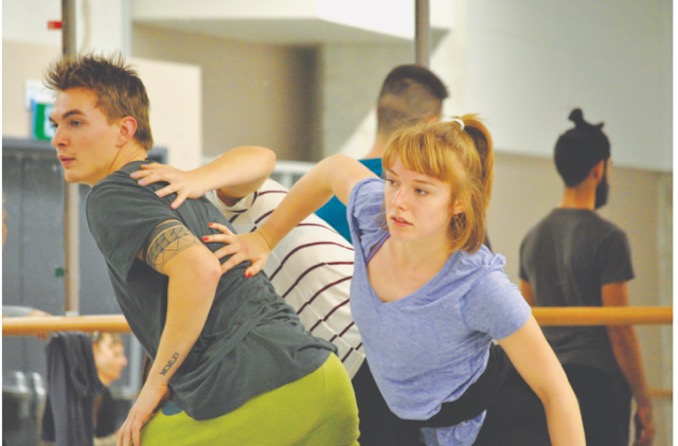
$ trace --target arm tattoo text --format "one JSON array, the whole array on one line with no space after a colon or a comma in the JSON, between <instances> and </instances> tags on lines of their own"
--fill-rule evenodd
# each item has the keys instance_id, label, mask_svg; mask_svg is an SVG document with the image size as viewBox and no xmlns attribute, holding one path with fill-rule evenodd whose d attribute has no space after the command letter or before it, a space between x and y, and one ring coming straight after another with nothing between
<instances>
[{"instance_id":1,"label":"arm tattoo text","mask_svg":"<svg viewBox=\"0 0 678 446\"><path fill-rule=\"evenodd\" d=\"M179 357L179 353L177 352L176 351L168 361L167 363L160 372L161 375L166 375L172 367L177 361Z\"/></svg>"}]
</instances>

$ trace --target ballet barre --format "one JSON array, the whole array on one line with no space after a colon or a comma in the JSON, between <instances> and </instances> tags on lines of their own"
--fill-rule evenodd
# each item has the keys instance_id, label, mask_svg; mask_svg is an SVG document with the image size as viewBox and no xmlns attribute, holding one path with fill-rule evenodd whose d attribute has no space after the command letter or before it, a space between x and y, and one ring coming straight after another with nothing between
<instances>
[{"instance_id":1,"label":"ballet barre","mask_svg":"<svg viewBox=\"0 0 678 446\"><path fill-rule=\"evenodd\" d=\"M616 325L653 325L672 324L673 318L672 307L646 306L635 306L613 307L534 307L532 311L538 323L543 326L569 326Z\"/></svg>"},{"instance_id":2,"label":"ballet barre","mask_svg":"<svg viewBox=\"0 0 678 446\"><path fill-rule=\"evenodd\" d=\"M673 318L672 307L642 307L629 306L625 307L541 307L533 308L533 314L540 325L544 326L611 325L659 325L672 324ZM2 318L2 336L28 336L60 331L104 332L131 333L130 327L123 315L88 315L84 316L59 316ZM672 400L673 394L671 389L652 389L651 393L653 398Z\"/></svg>"},{"instance_id":3,"label":"ballet barre","mask_svg":"<svg viewBox=\"0 0 678 446\"><path fill-rule=\"evenodd\" d=\"M18 317L14 318L6 317L2 318L2 332L3 336L21 336L42 334L51 332L66 331L96 332L94 331L122 333L131 333L131 329L123 315L85 315L83 316L55 316L33 317Z\"/></svg>"},{"instance_id":4,"label":"ballet barre","mask_svg":"<svg viewBox=\"0 0 678 446\"><path fill-rule=\"evenodd\" d=\"M638 325L651 325L672 324L673 316L672 307L645 306L647 307L625 306L627 307L533 307L533 314L540 325L545 326ZM100 331L124 333L131 333L130 328L123 315L85 315L81 316L59 316L37 317L3 318L2 323L2 336L20 336L41 334L56 331L76 331L89 332Z\"/></svg>"}]
</instances>

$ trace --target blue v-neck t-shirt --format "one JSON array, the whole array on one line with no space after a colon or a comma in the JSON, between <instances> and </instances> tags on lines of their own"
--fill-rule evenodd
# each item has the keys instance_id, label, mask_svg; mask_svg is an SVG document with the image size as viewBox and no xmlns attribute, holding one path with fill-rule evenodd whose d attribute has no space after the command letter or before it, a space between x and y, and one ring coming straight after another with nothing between
<instances>
[{"instance_id":1,"label":"blue v-neck t-shirt","mask_svg":"<svg viewBox=\"0 0 678 446\"><path fill-rule=\"evenodd\" d=\"M525 324L532 312L515 284L511 283L503 270L505 260L503 256L491 253L485 246L475 253L455 251L436 275L421 288L399 300L390 302L381 301L370 284L367 269L369 260L389 236L384 219L384 180L371 178L358 183L351 192L348 206L349 222L356 255L351 291L351 308L354 319L362 333L365 352L376 381L390 409L402 419L426 420L438 413L443 403L457 400L481 375L486 367L492 342L509 336ZM481 428L485 412L475 418L448 428L423 428L424 439L435 437L439 444L472 444Z\"/></svg>"}]
</instances>

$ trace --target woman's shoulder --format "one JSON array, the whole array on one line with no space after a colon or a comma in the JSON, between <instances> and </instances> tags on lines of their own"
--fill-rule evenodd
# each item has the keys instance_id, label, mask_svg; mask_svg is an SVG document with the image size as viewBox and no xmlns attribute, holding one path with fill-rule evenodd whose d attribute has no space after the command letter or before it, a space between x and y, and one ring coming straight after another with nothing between
<instances>
[{"instance_id":1,"label":"woman's shoulder","mask_svg":"<svg viewBox=\"0 0 678 446\"><path fill-rule=\"evenodd\" d=\"M501 254L495 253L491 251L483 244L481 248L474 252L460 251L457 259L456 268L462 271L466 271L471 272L481 270L488 272L499 270L503 271L506 262L505 257Z\"/></svg>"},{"instance_id":2,"label":"woman's shoulder","mask_svg":"<svg viewBox=\"0 0 678 446\"><path fill-rule=\"evenodd\" d=\"M376 177L369 177L363 179L356 183L352 190L351 194L354 195L364 196L377 195L383 196L384 180L380 178Z\"/></svg>"}]
</instances>

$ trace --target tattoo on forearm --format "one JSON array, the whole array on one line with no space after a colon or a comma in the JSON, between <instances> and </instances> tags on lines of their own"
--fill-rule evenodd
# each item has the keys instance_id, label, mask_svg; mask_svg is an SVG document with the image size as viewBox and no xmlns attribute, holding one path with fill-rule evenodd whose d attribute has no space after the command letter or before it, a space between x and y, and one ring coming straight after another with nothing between
<instances>
[{"instance_id":1,"label":"tattoo on forearm","mask_svg":"<svg viewBox=\"0 0 678 446\"><path fill-rule=\"evenodd\" d=\"M197 238L182 224L176 220L172 220L160 224L154 229L149 238L151 240L146 251L145 259L147 264L160 272L164 266L169 260L182 251L198 243Z\"/></svg>"},{"instance_id":2,"label":"tattoo on forearm","mask_svg":"<svg viewBox=\"0 0 678 446\"><path fill-rule=\"evenodd\" d=\"M161 375L166 375L177 361L179 357L179 353L177 352L176 351L168 361L167 363L160 372Z\"/></svg>"}]
</instances>

